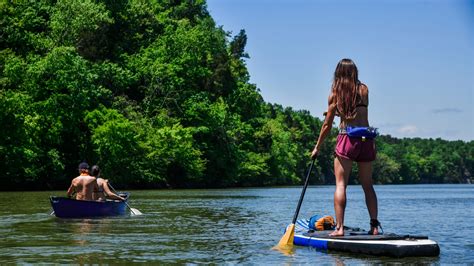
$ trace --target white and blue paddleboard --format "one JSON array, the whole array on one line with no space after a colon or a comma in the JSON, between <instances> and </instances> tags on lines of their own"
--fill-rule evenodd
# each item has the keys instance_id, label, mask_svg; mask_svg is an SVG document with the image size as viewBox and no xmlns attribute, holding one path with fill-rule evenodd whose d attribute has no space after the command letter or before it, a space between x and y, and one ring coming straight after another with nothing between
<instances>
[{"instance_id":1,"label":"white and blue paddleboard","mask_svg":"<svg viewBox=\"0 0 474 266\"><path fill-rule=\"evenodd\" d=\"M439 246L435 241L431 240L426 236L400 235L389 233L374 235L369 235L367 231L357 228L345 227L345 236L328 236L333 230L317 231L311 230L308 225L309 220L301 219L296 222L295 228L294 245L312 247L321 250L338 251L373 255L397 257L422 256L438 256L440 252Z\"/></svg>"}]
</instances>

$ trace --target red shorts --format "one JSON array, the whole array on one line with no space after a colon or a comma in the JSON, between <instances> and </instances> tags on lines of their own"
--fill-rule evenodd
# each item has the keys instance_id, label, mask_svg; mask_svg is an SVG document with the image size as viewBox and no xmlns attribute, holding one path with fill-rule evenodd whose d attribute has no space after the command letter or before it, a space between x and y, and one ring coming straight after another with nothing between
<instances>
[{"instance_id":1,"label":"red shorts","mask_svg":"<svg viewBox=\"0 0 474 266\"><path fill-rule=\"evenodd\" d=\"M376 156L375 142L374 139L366 139L364 142L361 138L353 137L352 138L345 134L339 134L337 138L337 142L335 151L336 155L341 157L347 159L358 162L370 162L375 160Z\"/></svg>"}]
</instances>

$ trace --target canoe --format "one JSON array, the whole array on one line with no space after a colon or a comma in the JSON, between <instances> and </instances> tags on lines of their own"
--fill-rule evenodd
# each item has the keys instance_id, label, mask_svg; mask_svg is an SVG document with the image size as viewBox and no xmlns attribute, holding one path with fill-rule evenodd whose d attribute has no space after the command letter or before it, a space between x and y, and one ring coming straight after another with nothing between
<instances>
[{"instance_id":1,"label":"canoe","mask_svg":"<svg viewBox=\"0 0 474 266\"><path fill-rule=\"evenodd\" d=\"M89 201L79 200L63 197L50 196L51 205L54 211L54 216L61 218L76 218L93 217L116 216L126 215L127 207L126 202L122 201L109 200L105 201ZM129 193L120 193L119 195L127 199L128 201Z\"/></svg>"},{"instance_id":2,"label":"canoe","mask_svg":"<svg viewBox=\"0 0 474 266\"><path fill-rule=\"evenodd\" d=\"M308 226L309 220L301 219L296 222L295 229L294 245L312 247L319 250L347 252L361 254L396 257L410 257L417 256L421 257L434 256L438 256L440 252L439 245L434 241L425 236L405 235L399 235L391 233L387 233L380 235L369 235L367 231L357 228L345 227L345 236L333 237L328 235L333 231L317 231L311 230Z\"/></svg>"}]
</instances>

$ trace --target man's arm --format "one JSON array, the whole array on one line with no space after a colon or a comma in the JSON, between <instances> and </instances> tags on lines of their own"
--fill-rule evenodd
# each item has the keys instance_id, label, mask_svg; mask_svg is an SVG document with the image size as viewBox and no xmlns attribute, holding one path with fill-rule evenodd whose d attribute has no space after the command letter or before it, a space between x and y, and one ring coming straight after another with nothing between
<instances>
[{"instance_id":1,"label":"man's arm","mask_svg":"<svg viewBox=\"0 0 474 266\"><path fill-rule=\"evenodd\" d=\"M71 184L68 190L67 191L67 197L71 197L73 193L77 192L75 190L74 179L71 183Z\"/></svg>"}]
</instances>

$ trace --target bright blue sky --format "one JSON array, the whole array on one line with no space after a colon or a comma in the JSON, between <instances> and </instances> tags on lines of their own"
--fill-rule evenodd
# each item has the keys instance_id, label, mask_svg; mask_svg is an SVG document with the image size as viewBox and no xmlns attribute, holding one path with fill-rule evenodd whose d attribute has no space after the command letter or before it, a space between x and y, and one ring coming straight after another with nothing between
<instances>
[{"instance_id":1,"label":"bright blue sky","mask_svg":"<svg viewBox=\"0 0 474 266\"><path fill-rule=\"evenodd\" d=\"M425 1L393 0L351 1L269 0L208 0L208 9L218 25L236 35L240 29L245 29L248 37L247 48L250 58L246 60L252 83L256 84L266 101L309 111L320 118L327 107L327 99L336 65L339 60L346 57L354 60L359 68L359 79L368 85L370 95L369 118L371 125L379 128L382 134L389 134L396 137L413 137L474 140L474 1L439 0Z\"/></svg>"}]
</instances>

